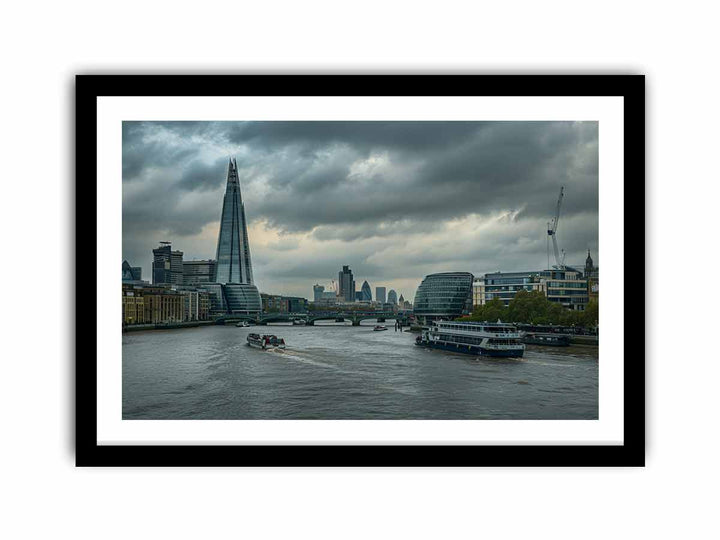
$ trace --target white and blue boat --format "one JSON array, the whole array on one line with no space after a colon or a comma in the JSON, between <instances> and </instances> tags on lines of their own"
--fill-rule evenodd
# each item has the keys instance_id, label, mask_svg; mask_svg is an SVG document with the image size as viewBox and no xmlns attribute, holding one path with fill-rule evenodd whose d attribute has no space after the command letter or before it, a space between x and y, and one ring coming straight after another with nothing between
<instances>
[{"instance_id":1,"label":"white and blue boat","mask_svg":"<svg viewBox=\"0 0 720 540\"><path fill-rule=\"evenodd\" d=\"M423 331L421 336L416 337L416 345L426 347L480 356L509 357L523 357L525 346L521 340L519 331L514 325L501 323L446 321L435 321L430 328Z\"/></svg>"}]
</instances>

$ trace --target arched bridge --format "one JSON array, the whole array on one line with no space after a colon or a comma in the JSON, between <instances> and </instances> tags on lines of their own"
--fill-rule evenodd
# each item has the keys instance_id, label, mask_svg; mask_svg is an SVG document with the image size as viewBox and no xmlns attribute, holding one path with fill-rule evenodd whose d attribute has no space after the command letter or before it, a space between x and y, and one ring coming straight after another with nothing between
<instances>
[{"instance_id":1,"label":"arched bridge","mask_svg":"<svg viewBox=\"0 0 720 540\"><path fill-rule=\"evenodd\" d=\"M351 321L353 326L359 326L361 321L366 320L375 319L379 322L385 322L386 319L403 319L404 317L391 311L387 312L371 311L329 311L325 312L317 311L311 311L300 313L275 313L253 314L238 314L226 315L216 319L216 324L225 324L242 321L247 321L253 323L262 325L272 322L291 322L297 320L301 321L307 325L314 325L315 321L326 320L333 320L338 322Z\"/></svg>"}]
</instances>

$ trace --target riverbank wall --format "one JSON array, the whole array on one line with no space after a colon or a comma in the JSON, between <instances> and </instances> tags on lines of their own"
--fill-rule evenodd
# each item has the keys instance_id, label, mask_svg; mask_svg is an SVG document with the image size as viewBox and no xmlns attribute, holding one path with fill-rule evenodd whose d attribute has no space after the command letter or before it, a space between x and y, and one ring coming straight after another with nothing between
<instances>
[{"instance_id":1,"label":"riverbank wall","mask_svg":"<svg viewBox=\"0 0 720 540\"><path fill-rule=\"evenodd\" d=\"M215 325L215 321L188 321L186 322L165 323L149 324L145 324L129 325L123 326L122 331L125 332L144 331L151 330L164 330L186 328Z\"/></svg>"}]
</instances>

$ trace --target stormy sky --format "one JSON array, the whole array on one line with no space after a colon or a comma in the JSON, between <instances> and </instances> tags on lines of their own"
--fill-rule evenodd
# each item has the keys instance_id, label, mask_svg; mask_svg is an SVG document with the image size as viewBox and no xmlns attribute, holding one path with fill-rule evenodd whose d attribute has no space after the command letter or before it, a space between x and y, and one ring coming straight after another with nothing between
<instances>
[{"instance_id":1,"label":"stormy sky","mask_svg":"<svg viewBox=\"0 0 720 540\"><path fill-rule=\"evenodd\" d=\"M427 273L466 270L477 275L494 271L540 270L547 266L547 222L552 218L561 185L566 189L557 236L560 248L567 252L566 264L583 265L588 248L598 266L598 127L596 122L514 122L123 122L123 258L143 269L143 279L151 280L152 249L161 241L172 241L173 249L183 250L185 260L214 258L229 156L236 158L247 219L255 283L262 292L312 297L312 284L331 285L342 265L351 265L358 288L367 279L375 295L375 286L393 288L412 302L416 288Z\"/></svg>"}]
</instances>

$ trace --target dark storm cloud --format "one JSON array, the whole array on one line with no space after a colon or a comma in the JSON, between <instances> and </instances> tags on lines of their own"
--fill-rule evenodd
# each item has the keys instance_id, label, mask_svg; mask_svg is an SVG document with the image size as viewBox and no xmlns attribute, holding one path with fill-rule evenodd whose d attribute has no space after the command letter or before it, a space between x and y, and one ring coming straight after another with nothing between
<instances>
[{"instance_id":1,"label":"dark storm cloud","mask_svg":"<svg viewBox=\"0 0 720 540\"><path fill-rule=\"evenodd\" d=\"M123 177L126 182L159 175L162 168L176 165L176 181L171 188L182 191L217 189L224 182L225 155L197 159L207 141L241 150L238 162L242 178L249 184L260 175L270 191L253 201L253 219L267 219L272 225L287 231L306 231L320 225L354 224L412 217L420 221L505 209L522 209L525 216L550 216L559 186L566 185L565 214L597 210L597 123L558 122L321 122L184 123L124 123ZM392 167L379 170L361 182L351 176L351 164L378 154L386 155Z\"/></svg>"},{"instance_id":2,"label":"dark storm cloud","mask_svg":"<svg viewBox=\"0 0 720 540\"><path fill-rule=\"evenodd\" d=\"M598 179L598 126L596 122L123 122L123 223L125 256L146 256L150 239L138 240L143 233L181 238L199 234L205 226L218 222L228 157L236 156L249 222L264 221L268 227L285 234L310 233L316 241L360 242L397 235L430 235L440 223L475 215L487 217L510 212L514 219L507 231L516 231L532 222L531 230L522 234L532 236L518 249L534 260L545 255L544 223L552 217L560 186L565 186L560 236L572 257L579 258L582 250L597 246ZM271 269L276 275L318 275L313 261ZM492 253L499 258L503 251L489 239L476 252L458 254L459 261ZM293 251L279 244L276 253ZM497 242L510 242L515 232ZM562 224L575 223L573 230Z\"/></svg>"}]
</instances>

